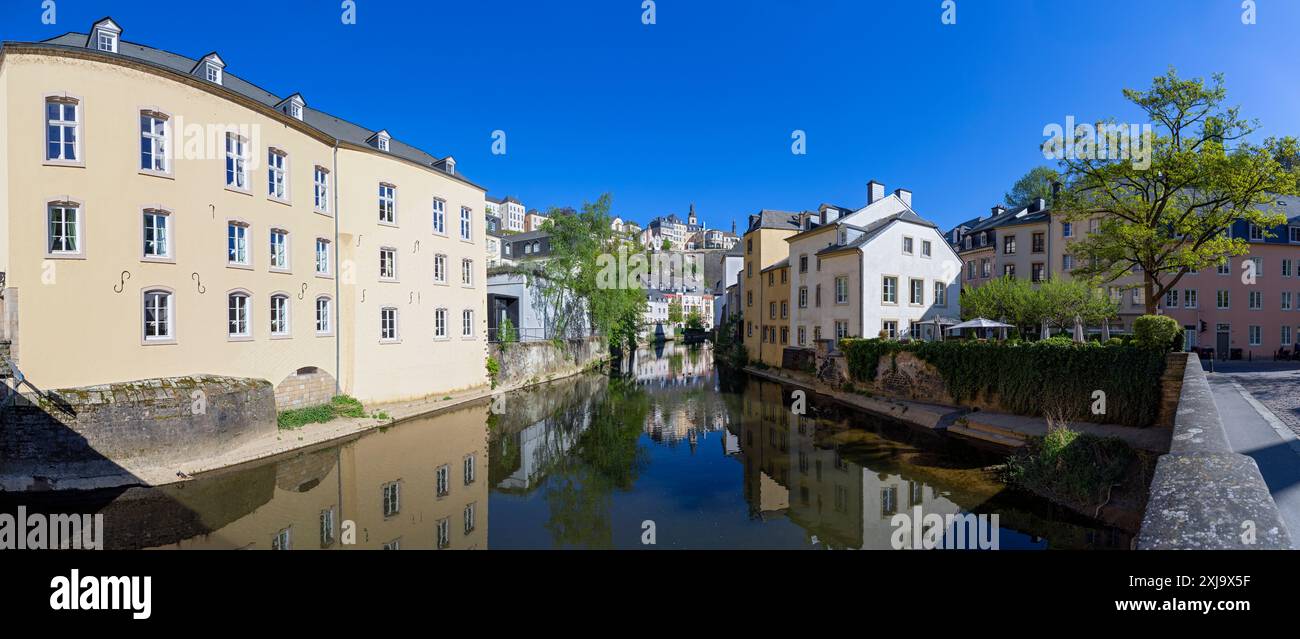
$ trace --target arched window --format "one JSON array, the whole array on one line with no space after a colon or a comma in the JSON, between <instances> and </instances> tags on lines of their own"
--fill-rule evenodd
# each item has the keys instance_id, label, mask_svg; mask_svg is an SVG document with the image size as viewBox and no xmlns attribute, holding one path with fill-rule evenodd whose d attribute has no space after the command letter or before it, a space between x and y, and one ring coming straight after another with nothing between
<instances>
[{"instance_id":1,"label":"arched window","mask_svg":"<svg viewBox=\"0 0 1300 639\"><path fill-rule=\"evenodd\" d=\"M230 337L244 338L251 337L250 310L250 296L244 291L228 294L228 333Z\"/></svg>"},{"instance_id":2,"label":"arched window","mask_svg":"<svg viewBox=\"0 0 1300 639\"><path fill-rule=\"evenodd\" d=\"M271 334L274 336L284 336L289 334L289 299L287 295L281 294L276 294L271 297L270 306L270 320Z\"/></svg>"},{"instance_id":3,"label":"arched window","mask_svg":"<svg viewBox=\"0 0 1300 639\"><path fill-rule=\"evenodd\" d=\"M331 317L331 299L327 296L316 297L315 306L316 333L321 334L327 334L331 333L332 320Z\"/></svg>"},{"instance_id":4,"label":"arched window","mask_svg":"<svg viewBox=\"0 0 1300 639\"><path fill-rule=\"evenodd\" d=\"M167 341L174 340L174 305L172 292L164 289L152 289L144 291L143 298L143 336L146 341Z\"/></svg>"}]
</instances>

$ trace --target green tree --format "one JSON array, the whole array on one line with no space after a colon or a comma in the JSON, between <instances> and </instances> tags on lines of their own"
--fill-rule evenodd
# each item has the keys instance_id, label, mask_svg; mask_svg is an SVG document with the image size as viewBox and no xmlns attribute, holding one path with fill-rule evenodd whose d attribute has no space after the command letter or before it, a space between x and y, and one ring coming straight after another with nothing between
<instances>
[{"instance_id":1,"label":"green tree","mask_svg":"<svg viewBox=\"0 0 1300 639\"><path fill-rule=\"evenodd\" d=\"M1018 179L1009 191L1004 194L1004 200L1009 208L1015 209L1029 205L1041 197L1051 203L1053 184L1060 180L1060 175L1056 170L1046 166L1037 166Z\"/></svg>"},{"instance_id":2,"label":"green tree","mask_svg":"<svg viewBox=\"0 0 1300 639\"><path fill-rule=\"evenodd\" d=\"M686 328L694 330L703 330L704 324L702 316L698 310L692 310L688 315L686 319Z\"/></svg>"},{"instance_id":3,"label":"green tree","mask_svg":"<svg viewBox=\"0 0 1300 639\"><path fill-rule=\"evenodd\" d=\"M668 319L670 323L675 324L681 323L683 320L683 305L680 297L676 297L668 304Z\"/></svg>"},{"instance_id":4,"label":"green tree","mask_svg":"<svg viewBox=\"0 0 1300 639\"><path fill-rule=\"evenodd\" d=\"M663 251L667 251L671 250L672 246L670 239L664 238L661 244L661 248Z\"/></svg>"},{"instance_id":5,"label":"green tree","mask_svg":"<svg viewBox=\"0 0 1300 639\"><path fill-rule=\"evenodd\" d=\"M1069 220L1099 219L1099 230L1073 242L1070 250L1081 266L1074 273L1106 283L1137 273L1141 278L1147 314L1155 314L1158 301L1190 271L1212 267L1250 250L1246 239L1224 233L1237 220L1244 220L1266 230L1285 223L1286 217L1273 209L1278 195L1293 195L1297 192L1296 174L1286 171L1277 159L1295 155L1295 139L1267 139L1261 146L1247 141L1258 125L1241 117L1236 107L1223 107L1226 94L1220 73L1207 85L1203 79L1182 80L1172 68L1166 75L1155 78L1148 91L1125 89L1123 94L1153 122L1151 134L1134 137L1124 134L1100 135L1109 151L1127 148L1131 153L1098 152L1097 135L1081 127L1045 144L1044 150L1062 154L1060 165L1068 188L1054 207ZM1097 125L1117 130L1114 120ZM1074 153L1064 153L1066 143L1073 145Z\"/></svg>"}]
</instances>

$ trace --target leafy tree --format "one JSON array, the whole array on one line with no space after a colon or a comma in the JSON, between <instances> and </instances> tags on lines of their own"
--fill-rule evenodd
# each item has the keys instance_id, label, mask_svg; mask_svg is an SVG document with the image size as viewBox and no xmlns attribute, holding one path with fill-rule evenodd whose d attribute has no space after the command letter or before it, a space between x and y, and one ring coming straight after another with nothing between
<instances>
[{"instance_id":1,"label":"leafy tree","mask_svg":"<svg viewBox=\"0 0 1300 639\"><path fill-rule=\"evenodd\" d=\"M1077 316L1085 325L1096 325L1118 316L1118 305L1111 301L1104 292L1083 280L1052 278L1035 285L1026 280L1003 276L977 288L963 289L961 301L963 319L984 317L1016 326L1022 335L1037 335L1043 322L1059 329L1072 329Z\"/></svg>"},{"instance_id":2,"label":"leafy tree","mask_svg":"<svg viewBox=\"0 0 1300 639\"><path fill-rule=\"evenodd\" d=\"M670 239L664 238L661 244L661 250L667 251L671 250L672 246Z\"/></svg>"},{"instance_id":3,"label":"leafy tree","mask_svg":"<svg viewBox=\"0 0 1300 639\"><path fill-rule=\"evenodd\" d=\"M1122 134L1115 137L1114 144L1127 143L1130 158L1120 153L1096 153L1095 134L1082 127L1066 134L1076 153L1064 153L1065 139L1047 141L1043 149L1062 153L1061 166L1068 189L1054 206L1069 220L1099 219L1100 229L1071 243L1070 251L1081 265L1074 273L1107 283L1136 273L1141 278L1147 314L1155 314L1158 301L1190 271L1209 268L1249 251L1247 240L1224 233L1239 218L1266 230L1286 222L1285 216L1274 211L1277 196L1297 193L1296 174L1288 172L1278 160L1296 155L1296 140L1269 138L1261 146L1247 141L1258 125L1241 117L1236 107L1223 107L1226 92L1217 73L1208 86L1203 79L1184 80L1171 68L1166 75L1155 78L1149 91L1126 89L1123 94L1153 122L1151 134L1135 138ZM1098 126L1116 126L1113 120ZM1115 148L1106 135L1106 146Z\"/></svg>"},{"instance_id":4,"label":"leafy tree","mask_svg":"<svg viewBox=\"0 0 1300 639\"><path fill-rule=\"evenodd\" d=\"M702 330L704 327L703 318L698 310L692 310L686 319L686 328L694 330Z\"/></svg>"},{"instance_id":5,"label":"leafy tree","mask_svg":"<svg viewBox=\"0 0 1300 639\"><path fill-rule=\"evenodd\" d=\"M675 324L681 323L683 320L683 305L680 297L674 297L668 306L668 319L670 323Z\"/></svg>"},{"instance_id":6,"label":"leafy tree","mask_svg":"<svg viewBox=\"0 0 1300 639\"><path fill-rule=\"evenodd\" d=\"M1046 166L1036 166L1016 181L1011 190L1004 194L1004 200L1011 209L1027 206L1040 197L1051 202L1053 185L1060 180L1060 174L1055 170Z\"/></svg>"}]
</instances>

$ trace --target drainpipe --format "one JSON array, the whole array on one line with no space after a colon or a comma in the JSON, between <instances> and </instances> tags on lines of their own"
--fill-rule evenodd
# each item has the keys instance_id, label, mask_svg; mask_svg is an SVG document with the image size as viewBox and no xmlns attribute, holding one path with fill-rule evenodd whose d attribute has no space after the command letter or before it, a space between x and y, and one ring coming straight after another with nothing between
<instances>
[{"instance_id":1,"label":"drainpipe","mask_svg":"<svg viewBox=\"0 0 1300 639\"><path fill-rule=\"evenodd\" d=\"M341 276L339 257L339 218L341 214L339 207L339 176L337 165L338 139L335 139L333 149L332 168L334 180L333 198L334 202L334 236L333 247L334 251L335 283L334 309L335 315L335 346L336 354L335 395L341 395L341 344L342 338L341 309L342 305L340 280Z\"/></svg>"}]
</instances>

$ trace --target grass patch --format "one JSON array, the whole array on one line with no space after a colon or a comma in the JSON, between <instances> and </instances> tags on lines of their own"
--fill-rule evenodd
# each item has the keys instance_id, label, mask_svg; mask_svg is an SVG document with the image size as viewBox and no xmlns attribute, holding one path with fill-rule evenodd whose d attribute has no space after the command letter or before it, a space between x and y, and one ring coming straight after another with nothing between
<instances>
[{"instance_id":1,"label":"grass patch","mask_svg":"<svg viewBox=\"0 0 1300 639\"><path fill-rule=\"evenodd\" d=\"M282 430L290 430L300 428L308 424L317 423L326 423L340 417L360 418L367 415L361 402L349 396L341 395L332 398L330 403L311 407L281 411L277 417L278 428Z\"/></svg>"},{"instance_id":2,"label":"grass patch","mask_svg":"<svg viewBox=\"0 0 1300 639\"><path fill-rule=\"evenodd\" d=\"M1075 504L1093 506L1105 503L1113 487L1123 483L1130 466L1138 456L1123 440L1086 434L1066 428L1052 428L1044 437L1031 439L1027 446L1008 460L1005 470L1007 482L1037 493L1056 497Z\"/></svg>"}]
</instances>

